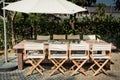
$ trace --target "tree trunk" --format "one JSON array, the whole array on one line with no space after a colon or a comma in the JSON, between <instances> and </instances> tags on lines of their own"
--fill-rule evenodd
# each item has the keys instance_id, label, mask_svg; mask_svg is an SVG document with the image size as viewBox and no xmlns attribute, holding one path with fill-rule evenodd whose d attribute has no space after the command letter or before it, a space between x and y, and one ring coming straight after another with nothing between
<instances>
[{"instance_id":1,"label":"tree trunk","mask_svg":"<svg viewBox=\"0 0 120 80\"><path fill-rule=\"evenodd\" d=\"M69 23L72 29L75 29L74 25L74 21L72 20L71 19Z\"/></svg>"},{"instance_id":2,"label":"tree trunk","mask_svg":"<svg viewBox=\"0 0 120 80\"><path fill-rule=\"evenodd\" d=\"M17 12L14 12L12 16L11 17L11 27L12 39L12 48L15 44L15 37L14 26L14 22Z\"/></svg>"}]
</instances>

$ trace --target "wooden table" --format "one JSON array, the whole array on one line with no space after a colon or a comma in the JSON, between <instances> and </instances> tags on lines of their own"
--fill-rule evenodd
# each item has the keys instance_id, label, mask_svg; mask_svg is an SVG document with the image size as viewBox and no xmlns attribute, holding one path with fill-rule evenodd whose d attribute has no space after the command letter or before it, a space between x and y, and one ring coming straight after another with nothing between
<instances>
[{"instance_id":1,"label":"wooden table","mask_svg":"<svg viewBox=\"0 0 120 80\"><path fill-rule=\"evenodd\" d=\"M24 63L23 54L24 48L24 44L29 43L41 43L46 42L48 41L36 40L24 40L14 46L13 49L15 49L17 51L18 61L18 69L21 70L24 68ZM88 40L84 41L87 42L91 47L93 43L94 45L95 43L98 44L108 44L108 43L102 40L99 41L99 42L96 40ZM116 47L114 46L112 46L112 49L116 49Z\"/></svg>"}]
</instances>

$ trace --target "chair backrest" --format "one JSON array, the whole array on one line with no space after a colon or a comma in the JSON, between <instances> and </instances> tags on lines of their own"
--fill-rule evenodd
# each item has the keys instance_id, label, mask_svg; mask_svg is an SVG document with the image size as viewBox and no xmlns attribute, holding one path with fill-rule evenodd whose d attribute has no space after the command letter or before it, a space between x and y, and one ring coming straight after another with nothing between
<instances>
[{"instance_id":1,"label":"chair backrest","mask_svg":"<svg viewBox=\"0 0 120 80\"><path fill-rule=\"evenodd\" d=\"M50 40L50 35L37 35L37 40Z\"/></svg>"},{"instance_id":2,"label":"chair backrest","mask_svg":"<svg viewBox=\"0 0 120 80\"><path fill-rule=\"evenodd\" d=\"M111 51L111 44L93 44L92 50L95 51Z\"/></svg>"},{"instance_id":3,"label":"chair backrest","mask_svg":"<svg viewBox=\"0 0 120 80\"><path fill-rule=\"evenodd\" d=\"M85 43L81 43L83 44L70 44L69 49L70 50L89 50L89 44Z\"/></svg>"},{"instance_id":4,"label":"chair backrest","mask_svg":"<svg viewBox=\"0 0 120 80\"><path fill-rule=\"evenodd\" d=\"M44 44L40 43L32 43L34 44L30 43L26 43L28 44L24 44L24 50L25 50L24 54L24 58L27 58L29 54L30 56L32 53L32 55L34 54L37 56L35 57L39 57L35 54L44 54L43 55L45 59L45 54L46 54L44 50L46 50L44 48ZM41 53L41 51L42 51L42 52Z\"/></svg>"},{"instance_id":5,"label":"chair backrest","mask_svg":"<svg viewBox=\"0 0 120 80\"><path fill-rule=\"evenodd\" d=\"M102 58L106 59L106 58L110 59L111 57L111 44L93 44L92 51L92 57L94 54L94 58L101 58L102 60Z\"/></svg>"},{"instance_id":6,"label":"chair backrest","mask_svg":"<svg viewBox=\"0 0 120 80\"><path fill-rule=\"evenodd\" d=\"M49 50L54 51L67 51L68 49L68 45L66 44L49 44Z\"/></svg>"},{"instance_id":7,"label":"chair backrest","mask_svg":"<svg viewBox=\"0 0 120 80\"><path fill-rule=\"evenodd\" d=\"M29 44L24 44L24 50L44 50L44 44L40 43L32 43L34 44L30 43L31 44L27 43Z\"/></svg>"},{"instance_id":8,"label":"chair backrest","mask_svg":"<svg viewBox=\"0 0 120 80\"><path fill-rule=\"evenodd\" d=\"M67 39L70 40L68 39L73 40L75 39L78 40L80 39L80 35L67 35Z\"/></svg>"},{"instance_id":9,"label":"chair backrest","mask_svg":"<svg viewBox=\"0 0 120 80\"><path fill-rule=\"evenodd\" d=\"M86 43L82 44L84 43L80 44L70 44L69 49L69 58L73 57L74 56L75 57L76 55L76 58L80 57L80 55L83 56L84 55L85 56L86 55L88 59L89 53L89 44Z\"/></svg>"},{"instance_id":10,"label":"chair backrest","mask_svg":"<svg viewBox=\"0 0 120 80\"><path fill-rule=\"evenodd\" d=\"M65 35L61 35L53 34L53 40L65 40L66 38L66 36Z\"/></svg>"},{"instance_id":11,"label":"chair backrest","mask_svg":"<svg viewBox=\"0 0 120 80\"><path fill-rule=\"evenodd\" d=\"M95 40L96 38L96 36L94 35L83 35L83 40Z\"/></svg>"}]
</instances>

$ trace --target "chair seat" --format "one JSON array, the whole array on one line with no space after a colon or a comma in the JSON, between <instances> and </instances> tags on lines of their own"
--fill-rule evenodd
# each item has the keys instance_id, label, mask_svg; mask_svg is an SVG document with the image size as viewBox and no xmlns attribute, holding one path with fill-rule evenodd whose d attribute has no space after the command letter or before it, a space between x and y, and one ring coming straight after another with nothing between
<instances>
[{"instance_id":1,"label":"chair seat","mask_svg":"<svg viewBox=\"0 0 120 80\"><path fill-rule=\"evenodd\" d=\"M72 54L70 57L70 59L86 59L88 57L84 54Z\"/></svg>"},{"instance_id":2,"label":"chair seat","mask_svg":"<svg viewBox=\"0 0 120 80\"><path fill-rule=\"evenodd\" d=\"M51 54L51 58L56 58L60 59L63 58L67 58L66 54Z\"/></svg>"},{"instance_id":3,"label":"chair seat","mask_svg":"<svg viewBox=\"0 0 120 80\"><path fill-rule=\"evenodd\" d=\"M31 54L26 57L28 58L44 58L44 55L42 54Z\"/></svg>"},{"instance_id":4,"label":"chair seat","mask_svg":"<svg viewBox=\"0 0 120 80\"><path fill-rule=\"evenodd\" d=\"M99 58L104 59L108 59L110 57L105 55L105 54L95 54L93 55L94 59L101 59Z\"/></svg>"}]
</instances>

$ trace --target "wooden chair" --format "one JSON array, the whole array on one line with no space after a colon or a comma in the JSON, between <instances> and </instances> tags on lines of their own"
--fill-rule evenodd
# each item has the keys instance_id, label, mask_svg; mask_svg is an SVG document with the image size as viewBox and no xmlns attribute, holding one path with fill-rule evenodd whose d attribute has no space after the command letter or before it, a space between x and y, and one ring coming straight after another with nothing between
<instances>
[{"instance_id":1,"label":"wooden chair","mask_svg":"<svg viewBox=\"0 0 120 80\"><path fill-rule=\"evenodd\" d=\"M53 35L53 40L65 40L67 38L65 37L67 36L63 35L58 34L60 35L54 34Z\"/></svg>"},{"instance_id":2,"label":"wooden chair","mask_svg":"<svg viewBox=\"0 0 120 80\"><path fill-rule=\"evenodd\" d=\"M108 74L104 68L105 65L110 61L111 57L111 44L93 44L92 50L92 54L90 54L90 57L94 63L89 69L92 69L94 73L93 75L94 77L97 73L98 75L98 72L102 72L101 71L106 74ZM95 66L98 66L98 69L96 70L95 71ZM100 51L99 52L99 53L96 52ZM101 52L101 53L100 54L100 52Z\"/></svg>"},{"instance_id":3,"label":"wooden chair","mask_svg":"<svg viewBox=\"0 0 120 80\"><path fill-rule=\"evenodd\" d=\"M67 39L70 40L80 40L80 35L67 35Z\"/></svg>"},{"instance_id":4,"label":"wooden chair","mask_svg":"<svg viewBox=\"0 0 120 80\"><path fill-rule=\"evenodd\" d=\"M59 70L60 71L65 75L65 71L66 71L65 67L62 66L64 63L68 58L68 45L66 44L49 44L49 52L48 59L51 60L54 65L54 69L52 71L50 75L52 75L55 71Z\"/></svg>"},{"instance_id":5,"label":"wooden chair","mask_svg":"<svg viewBox=\"0 0 120 80\"><path fill-rule=\"evenodd\" d=\"M96 40L96 36L94 35L83 35L83 40Z\"/></svg>"},{"instance_id":6,"label":"wooden chair","mask_svg":"<svg viewBox=\"0 0 120 80\"><path fill-rule=\"evenodd\" d=\"M50 35L37 35L37 40L50 40Z\"/></svg>"},{"instance_id":7,"label":"wooden chair","mask_svg":"<svg viewBox=\"0 0 120 80\"><path fill-rule=\"evenodd\" d=\"M84 74L85 75L87 75L84 68L83 69L83 65L89 60L89 45L86 43L83 43L79 44L70 44L69 49L69 56L70 60L75 64L70 68L72 69L74 67L78 67L74 70L73 71L72 73L71 76L75 74L78 70Z\"/></svg>"},{"instance_id":8,"label":"wooden chair","mask_svg":"<svg viewBox=\"0 0 120 80\"><path fill-rule=\"evenodd\" d=\"M42 76L43 74L43 70L45 70L40 64L45 58L45 53L44 44L40 43L42 44L38 43L33 43L35 44L24 44L24 48L26 56L26 62L31 64L33 66L28 70L30 71L26 74L29 75L34 71L32 70L37 70Z\"/></svg>"}]
</instances>

